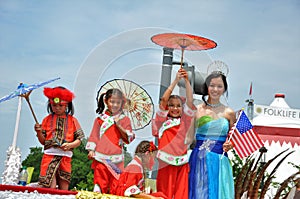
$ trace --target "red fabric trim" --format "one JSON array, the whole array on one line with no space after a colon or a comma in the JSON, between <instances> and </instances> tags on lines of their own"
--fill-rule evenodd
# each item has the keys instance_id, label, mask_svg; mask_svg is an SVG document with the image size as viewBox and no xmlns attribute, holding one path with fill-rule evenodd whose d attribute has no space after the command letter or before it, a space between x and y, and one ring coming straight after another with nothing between
<instances>
[{"instance_id":1,"label":"red fabric trim","mask_svg":"<svg viewBox=\"0 0 300 199\"><path fill-rule=\"evenodd\" d=\"M26 192L24 191L32 192L37 191L38 193L45 194L62 195L76 195L77 193L77 191L73 191L63 190L48 188L40 188L36 187L22 186L6 185L0 184L0 190L3 191L7 191L5 190L11 191L9 190L16 192Z\"/></svg>"},{"instance_id":2,"label":"red fabric trim","mask_svg":"<svg viewBox=\"0 0 300 199\"><path fill-rule=\"evenodd\" d=\"M253 128L260 136L264 141L266 140L278 142L276 141L279 141L281 145L284 142L288 143L289 142L293 145L297 144L300 145L300 129L296 128L275 127L266 126L254 126Z\"/></svg>"},{"instance_id":3,"label":"red fabric trim","mask_svg":"<svg viewBox=\"0 0 300 199\"><path fill-rule=\"evenodd\" d=\"M150 141L149 151L152 152L157 150L157 148L155 144L154 145L153 141Z\"/></svg>"}]
</instances>

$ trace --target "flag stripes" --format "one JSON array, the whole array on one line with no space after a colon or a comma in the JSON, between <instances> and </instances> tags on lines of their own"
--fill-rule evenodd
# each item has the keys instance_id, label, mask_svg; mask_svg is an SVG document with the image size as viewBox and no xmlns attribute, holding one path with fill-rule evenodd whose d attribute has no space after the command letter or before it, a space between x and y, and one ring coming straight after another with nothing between
<instances>
[{"instance_id":1,"label":"flag stripes","mask_svg":"<svg viewBox=\"0 0 300 199\"><path fill-rule=\"evenodd\" d=\"M243 158L248 156L263 146L263 142L262 141L257 133L253 131L253 127L246 115L246 114L242 111L237 121L229 134L233 137L231 137L231 142L233 143L235 151L236 151L240 158Z\"/></svg>"}]
</instances>

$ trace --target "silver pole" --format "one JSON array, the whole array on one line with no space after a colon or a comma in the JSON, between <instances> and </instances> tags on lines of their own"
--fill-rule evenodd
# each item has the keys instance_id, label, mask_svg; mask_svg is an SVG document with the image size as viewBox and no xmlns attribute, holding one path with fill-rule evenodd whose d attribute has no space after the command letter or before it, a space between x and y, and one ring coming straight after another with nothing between
<instances>
[{"instance_id":1,"label":"silver pole","mask_svg":"<svg viewBox=\"0 0 300 199\"><path fill-rule=\"evenodd\" d=\"M247 115L250 121L254 120L253 119L254 104L254 100L253 99L249 99L245 101L248 103L247 110Z\"/></svg>"},{"instance_id":2,"label":"silver pole","mask_svg":"<svg viewBox=\"0 0 300 199\"><path fill-rule=\"evenodd\" d=\"M18 98L19 98L17 113L15 127L13 140L12 147L15 148L16 146L17 139L19 126L20 117L21 111L22 101L22 97L19 96Z\"/></svg>"}]
</instances>

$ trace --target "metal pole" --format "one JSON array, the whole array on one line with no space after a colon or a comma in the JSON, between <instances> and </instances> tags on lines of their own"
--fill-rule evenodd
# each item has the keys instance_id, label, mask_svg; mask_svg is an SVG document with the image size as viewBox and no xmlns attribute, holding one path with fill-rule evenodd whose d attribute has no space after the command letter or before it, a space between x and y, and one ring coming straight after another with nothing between
<instances>
[{"instance_id":1,"label":"metal pole","mask_svg":"<svg viewBox=\"0 0 300 199\"><path fill-rule=\"evenodd\" d=\"M22 101L22 97L19 96L19 98L18 96L19 100L17 112L16 121L13 140L12 146L14 150L15 149L17 140L18 131L20 118L21 110Z\"/></svg>"},{"instance_id":2,"label":"metal pole","mask_svg":"<svg viewBox=\"0 0 300 199\"><path fill-rule=\"evenodd\" d=\"M262 152L262 158L260 164L261 168L263 168L266 163L266 154L268 150L266 150L268 149L264 146L260 148L259 151L261 154ZM260 188L261 190L264 186L265 174L264 174L262 179L261 182Z\"/></svg>"}]
</instances>

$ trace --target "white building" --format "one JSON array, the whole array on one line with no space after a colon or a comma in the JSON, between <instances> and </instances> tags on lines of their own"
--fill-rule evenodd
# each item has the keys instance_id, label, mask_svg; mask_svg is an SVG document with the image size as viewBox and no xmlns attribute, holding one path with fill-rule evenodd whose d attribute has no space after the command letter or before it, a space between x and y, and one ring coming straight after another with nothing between
<instances>
[{"instance_id":1,"label":"white building","mask_svg":"<svg viewBox=\"0 0 300 199\"><path fill-rule=\"evenodd\" d=\"M265 160L268 161L269 160L282 151L289 148L288 152L294 150L295 152L288 156L285 160L279 167L275 175L276 179L274 180L277 182L282 182L291 175L297 172L297 169L287 162L291 162L296 165L300 165L300 109L291 109L286 102L284 94L276 94L274 99L272 103L268 106L262 105L254 105L254 117L252 122L254 129L260 136L264 142L267 149L268 150L265 156ZM270 173L276 165L280 159L284 157L287 152L282 155L274 162L269 166L267 172Z\"/></svg>"}]
</instances>

